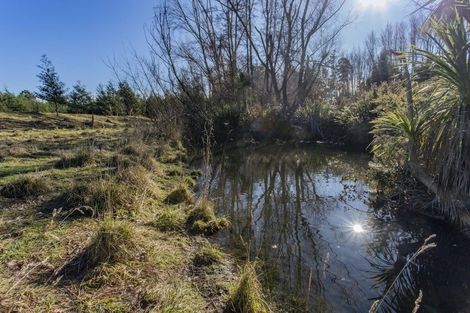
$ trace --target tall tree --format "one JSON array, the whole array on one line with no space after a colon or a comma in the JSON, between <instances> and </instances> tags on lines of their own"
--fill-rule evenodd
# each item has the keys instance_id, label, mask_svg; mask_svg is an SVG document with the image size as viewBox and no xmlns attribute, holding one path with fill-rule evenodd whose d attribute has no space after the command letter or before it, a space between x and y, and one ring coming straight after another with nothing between
<instances>
[{"instance_id":1,"label":"tall tree","mask_svg":"<svg viewBox=\"0 0 470 313\"><path fill-rule=\"evenodd\" d=\"M55 69L52 63L45 54L41 58L40 65L38 65L40 72L37 76L41 84L38 88L39 92L36 93L37 97L41 99L49 102L53 104L55 108L56 115L58 116L59 105L66 104L66 90L65 85L59 78L58 74Z\"/></svg>"}]
</instances>

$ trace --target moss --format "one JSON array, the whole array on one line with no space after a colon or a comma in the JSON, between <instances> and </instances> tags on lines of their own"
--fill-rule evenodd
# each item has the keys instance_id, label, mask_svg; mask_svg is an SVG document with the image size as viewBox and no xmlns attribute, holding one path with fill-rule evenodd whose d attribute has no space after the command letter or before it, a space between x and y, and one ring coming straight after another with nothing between
<instances>
[{"instance_id":1,"label":"moss","mask_svg":"<svg viewBox=\"0 0 470 313\"><path fill-rule=\"evenodd\" d=\"M223 253L217 248L212 245L204 245L199 252L197 252L193 259L193 264L197 266L207 266L222 262L223 257Z\"/></svg>"},{"instance_id":2,"label":"moss","mask_svg":"<svg viewBox=\"0 0 470 313\"><path fill-rule=\"evenodd\" d=\"M169 207L165 207L157 216L153 222L153 226L162 231L181 231L184 227L185 217L186 217L184 213L181 209Z\"/></svg>"},{"instance_id":3,"label":"moss","mask_svg":"<svg viewBox=\"0 0 470 313\"><path fill-rule=\"evenodd\" d=\"M251 264L246 264L242 270L241 276L231 292L229 302L227 308L227 312L240 313L268 313L270 310L264 299L262 288L257 276L254 266Z\"/></svg>"},{"instance_id":4,"label":"moss","mask_svg":"<svg viewBox=\"0 0 470 313\"><path fill-rule=\"evenodd\" d=\"M8 198L12 198L23 199L28 197L37 196L44 193L48 192L50 189L51 182L45 177L38 175L23 175L5 185L0 191L1 195Z\"/></svg>"},{"instance_id":5,"label":"moss","mask_svg":"<svg viewBox=\"0 0 470 313\"><path fill-rule=\"evenodd\" d=\"M205 198L203 198L190 213L187 220L187 224L191 232L200 233L208 235L211 235L221 230L230 226L229 221L224 217L220 217L216 216L213 207L213 203Z\"/></svg>"},{"instance_id":6,"label":"moss","mask_svg":"<svg viewBox=\"0 0 470 313\"><path fill-rule=\"evenodd\" d=\"M169 193L165 200L166 203L171 204L188 203L192 203L193 201L193 195L189 188L186 184L182 183L181 183L174 189Z\"/></svg>"}]
</instances>

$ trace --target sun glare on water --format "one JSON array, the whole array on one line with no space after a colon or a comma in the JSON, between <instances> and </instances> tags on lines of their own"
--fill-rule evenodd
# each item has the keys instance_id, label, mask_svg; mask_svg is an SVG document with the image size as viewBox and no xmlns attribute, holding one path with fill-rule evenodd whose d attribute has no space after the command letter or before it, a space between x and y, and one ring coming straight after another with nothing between
<instances>
[{"instance_id":1,"label":"sun glare on water","mask_svg":"<svg viewBox=\"0 0 470 313\"><path fill-rule=\"evenodd\" d=\"M353 231L356 233L361 233L365 232L365 230L362 225L358 224L354 224L352 227Z\"/></svg>"}]
</instances>

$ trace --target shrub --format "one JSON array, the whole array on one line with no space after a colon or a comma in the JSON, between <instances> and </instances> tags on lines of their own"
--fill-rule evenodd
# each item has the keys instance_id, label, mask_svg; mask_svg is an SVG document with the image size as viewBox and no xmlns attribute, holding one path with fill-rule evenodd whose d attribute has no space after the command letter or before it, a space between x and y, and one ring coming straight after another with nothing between
<instances>
[{"instance_id":1,"label":"shrub","mask_svg":"<svg viewBox=\"0 0 470 313\"><path fill-rule=\"evenodd\" d=\"M264 299L262 289L253 265L249 264L246 264L243 269L239 279L232 291L229 300L228 311L236 313L266 313L271 312Z\"/></svg>"},{"instance_id":2,"label":"shrub","mask_svg":"<svg viewBox=\"0 0 470 313\"><path fill-rule=\"evenodd\" d=\"M230 225L229 221L224 217L217 217L214 212L213 204L207 199L203 198L198 204L190 213L187 220L187 224L190 231L203 234L210 235L215 233L222 229L229 227Z\"/></svg>"},{"instance_id":3,"label":"shrub","mask_svg":"<svg viewBox=\"0 0 470 313\"><path fill-rule=\"evenodd\" d=\"M23 199L28 197L37 196L44 193L48 192L50 189L50 180L42 176L36 175L23 175L12 181L4 186L0 191L1 195L7 198L12 198Z\"/></svg>"}]
</instances>

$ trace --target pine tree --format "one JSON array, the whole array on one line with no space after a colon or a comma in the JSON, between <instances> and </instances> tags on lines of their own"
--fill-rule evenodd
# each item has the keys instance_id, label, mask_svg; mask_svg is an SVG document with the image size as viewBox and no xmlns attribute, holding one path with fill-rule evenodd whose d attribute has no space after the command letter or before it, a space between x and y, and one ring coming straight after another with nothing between
<instances>
[{"instance_id":1,"label":"pine tree","mask_svg":"<svg viewBox=\"0 0 470 313\"><path fill-rule=\"evenodd\" d=\"M70 101L71 111L74 113L93 113L93 109L94 103L92 96L80 82L77 82L73 87L73 89L70 95Z\"/></svg>"},{"instance_id":2,"label":"pine tree","mask_svg":"<svg viewBox=\"0 0 470 313\"><path fill-rule=\"evenodd\" d=\"M59 105L66 104L66 93L65 84L61 82L55 68L51 62L45 54L41 58L41 63L38 67L41 71L37 76L41 84L42 85L38 87L40 91L36 93L37 97L41 99L49 102L53 104L55 108L56 115L58 116Z\"/></svg>"},{"instance_id":3,"label":"pine tree","mask_svg":"<svg viewBox=\"0 0 470 313\"><path fill-rule=\"evenodd\" d=\"M107 86L99 85L97 91L96 103L97 109L99 114L112 115L120 115L123 111L122 104L119 98L118 92L114 86L113 82L108 82Z\"/></svg>"},{"instance_id":4,"label":"pine tree","mask_svg":"<svg viewBox=\"0 0 470 313\"><path fill-rule=\"evenodd\" d=\"M140 102L139 99L127 82L120 82L118 88L118 92L119 96L124 108L127 115L132 115L139 112L140 110L139 106Z\"/></svg>"}]
</instances>

